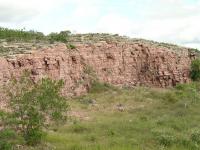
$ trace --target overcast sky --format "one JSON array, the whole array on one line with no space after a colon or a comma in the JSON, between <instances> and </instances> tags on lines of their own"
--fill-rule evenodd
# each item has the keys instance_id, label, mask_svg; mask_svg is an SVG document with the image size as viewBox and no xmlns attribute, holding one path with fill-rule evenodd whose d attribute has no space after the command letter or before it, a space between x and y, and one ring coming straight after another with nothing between
<instances>
[{"instance_id":1,"label":"overcast sky","mask_svg":"<svg viewBox=\"0 0 200 150\"><path fill-rule=\"evenodd\" d=\"M43 32L46 34L52 32L58 32L62 30L70 30L73 32L77 33L100 32L117 33L121 35L125 35L137 38L142 38L159 41L168 42L190 47L199 48L200 50L200 0L0 0L0 26L21 29L25 27L27 30L32 29Z\"/></svg>"}]
</instances>

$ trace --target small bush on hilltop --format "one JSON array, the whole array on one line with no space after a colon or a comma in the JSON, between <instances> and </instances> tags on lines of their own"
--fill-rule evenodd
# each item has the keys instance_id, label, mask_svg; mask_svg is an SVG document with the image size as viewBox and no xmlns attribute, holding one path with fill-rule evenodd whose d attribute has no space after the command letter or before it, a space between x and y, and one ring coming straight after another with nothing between
<instances>
[{"instance_id":1,"label":"small bush on hilltop","mask_svg":"<svg viewBox=\"0 0 200 150\"><path fill-rule=\"evenodd\" d=\"M70 49L76 49L76 46L72 44L69 44L68 47Z\"/></svg>"},{"instance_id":2,"label":"small bush on hilltop","mask_svg":"<svg viewBox=\"0 0 200 150\"><path fill-rule=\"evenodd\" d=\"M48 35L48 38L51 43L56 42L54 41L60 42L64 42L65 44L68 40L69 36L71 33L70 31L62 31L59 33L52 33Z\"/></svg>"},{"instance_id":3,"label":"small bush on hilltop","mask_svg":"<svg viewBox=\"0 0 200 150\"><path fill-rule=\"evenodd\" d=\"M66 99L60 95L60 91L63 85L63 81L53 81L50 79L43 79L35 84L31 79L27 73L22 76L20 80L13 80L8 86L8 94L10 99L9 103L10 108L12 111L9 116L9 119L1 119L0 122L3 122L8 128L8 124L10 129L14 129L17 133L23 137L27 145L35 145L41 142L42 138L45 134L44 130L43 130L46 126L54 121L58 122L58 121L66 119L66 112L68 108L68 104L66 103Z\"/></svg>"}]
</instances>

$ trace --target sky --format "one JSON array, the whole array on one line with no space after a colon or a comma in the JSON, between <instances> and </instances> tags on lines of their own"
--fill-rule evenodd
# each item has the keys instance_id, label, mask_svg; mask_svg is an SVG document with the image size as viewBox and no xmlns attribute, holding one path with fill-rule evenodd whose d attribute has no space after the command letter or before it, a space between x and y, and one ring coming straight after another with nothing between
<instances>
[{"instance_id":1,"label":"sky","mask_svg":"<svg viewBox=\"0 0 200 150\"><path fill-rule=\"evenodd\" d=\"M36 30L47 34L51 32L58 32L64 30L69 30L75 33L94 33L98 32L103 33L110 33L128 36L134 38L141 38L163 42L167 42L184 46L196 48L200 49L200 0L0 0L0 26L19 29L25 28L27 30Z\"/></svg>"}]
</instances>

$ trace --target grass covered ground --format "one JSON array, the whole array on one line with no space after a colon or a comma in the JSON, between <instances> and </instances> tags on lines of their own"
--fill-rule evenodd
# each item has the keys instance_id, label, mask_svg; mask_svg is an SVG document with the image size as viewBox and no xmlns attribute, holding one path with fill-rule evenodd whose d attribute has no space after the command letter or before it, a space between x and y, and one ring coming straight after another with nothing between
<instances>
[{"instance_id":1,"label":"grass covered ground","mask_svg":"<svg viewBox=\"0 0 200 150\"><path fill-rule=\"evenodd\" d=\"M71 116L68 121L64 126L57 127L53 127L52 126L43 142L50 145L50 149L63 150L196 150L200 149L200 108L199 83L194 83L192 84L178 86L173 89L153 89L140 87L133 89L118 89L110 87L96 86L94 90L87 95L69 100L71 107Z\"/></svg>"}]
</instances>

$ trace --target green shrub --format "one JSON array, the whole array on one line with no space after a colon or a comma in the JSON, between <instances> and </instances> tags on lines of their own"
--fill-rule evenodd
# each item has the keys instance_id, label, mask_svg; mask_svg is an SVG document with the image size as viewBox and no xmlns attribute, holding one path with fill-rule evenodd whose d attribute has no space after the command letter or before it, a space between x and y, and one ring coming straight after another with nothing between
<instances>
[{"instance_id":1,"label":"green shrub","mask_svg":"<svg viewBox=\"0 0 200 150\"><path fill-rule=\"evenodd\" d=\"M184 84L180 84L175 87L176 90L176 94L179 98L180 99L183 101L191 103L194 103L200 100L199 87L200 87L198 82L192 82L194 83Z\"/></svg>"},{"instance_id":2,"label":"green shrub","mask_svg":"<svg viewBox=\"0 0 200 150\"><path fill-rule=\"evenodd\" d=\"M15 131L8 129L2 129L4 130L0 130L0 150L12 150L14 146L13 140L16 136L16 135Z\"/></svg>"},{"instance_id":3,"label":"green shrub","mask_svg":"<svg viewBox=\"0 0 200 150\"><path fill-rule=\"evenodd\" d=\"M176 93L177 92L171 91L169 91L163 94L163 99L166 101L164 102L175 103L179 100L179 98Z\"/></svg>"},{"instance_id":4,"label":"green shrub","mask_svg":"<svg viewBox=\"0 0 200 150\"><path fill-rule=\"evenodd\" d=\"M12 150L13 149L13 145L7 141L0 141L0 149L3 150Z\"/></svg>"},{"instance_id":5,"label":"green shrub","mask_svg":"<svg viewBox=\"0 0 200 150\"><path fill-rule=\"evenodd\" d=\"M65 44L68 40L69 36L71 33L70 31L62 31L59 33L50 33L48 36L50 42L53 43L55 41L60 42L64 42Z\"/></svg>"},{"instance_id":6,"label":"green shrub","mask_svg":"<svg viewBox=\"0 0 200 150\"><path fill-rule=\"evenodd\" d=\"M24 135L24 138L27 144L30 145L34 146L35 145L41 142L42 138L45 134L43 131L38 128L39 129L35 128L33 129L31 129L27 131Z\"/></svg>"},{"instance_id":7,"label":"green shrub","mask_svg":"<svg viewBox=\"0 0 200 150\"><path fill-rule=\"evenodd\" d=\"M197 60L193 60L191 66L191 79L195 81L199 81L200 79L200 59L195 59Z\"/></svg>"},{"instance_id":8,"label":"green shrub","mask_svg":"<svg viewBox=\"0 0 200 150\"><path fill-rule=\"evenodd\" d=\"M63 85L63 81L53 81L50 79L43 79L35 84L31 79L26 72L19 80L12 79L14 80L9 84L7 88L8 90L8 94L10 98L10 107L12 111L11 119L16 121L10 122L10 126L18 131L24 138L27 144L34 145L38 144L41 140L44 134L43 129L46 125L52 121L56 121L58 123L59 120L64 120L66 116L65 113L67 110L68 106L65 98L60 95L60 91Z\"/></svg>"},{"instance_id":9,"label":"green shrub","mask_svg":"<svg viewBox=\"0 0 200 150\"><path fill-rule=\"evenodd\" d=\"M113 89L115 88L110 85L106 83L102 83L98 81L93 81L91 84L91 86L89 90L89 93L99 93L107 91L111 89Z\"/></svg>"},{"instance_id":10,"label":"green shrub","mask_svg":"<svg viewBox=\"0 0 200 150\"><path fill-rule=\"evenodd\" d=\"M200 144L200 130L196 129L198 130L193 130L191 134L191 137L190 137L192 141L196 143L196 144Z\"/></svg>"},{"instance_id":11,"label":"green shrub","mask_svg":"<svg viewBox=\"0 0 200 150\"><path fill-rule=\"evenodd\" d=\"M175 144L175 140L174 136L168 134L165 134L161 135L157 138L160 144L160 145L167 146L171 146L174 142Z\"/></svg>"},{"instance_id":12,"label":"green shrub","mask_svg":"<svg viewBox=\"0 0 200 150\"><path fill-rule=\"evenodd\" d=\"M199 87L200 87L198 82L193 82L191 83L183 84L179 84L174 88L173 89L163 93L157 94L157 95L159 99L163 99L165 103L166 102L173 103L179 102L187 104L192 104L198 102L196 101L200 101L200 95L199 91L200 91ZM155 96L153 97L151 98L153 98L157 97Z\"/></svg>"},{"instance_id":13,"label":"green shrub","mask_svg":"<svg viewBox=\"0 0 200 150\"><path fill-rule=\"evenodd\" d=\"M76 46L71 44L69 44L68 47L70 49L76 49Z\"/></svg>"},{"instance_id":14,"label":"green shrub","mask_svg":"<svg viewBox=\"0 0 200 150\"><path fill-rule=\"evenodd\" d=\"M87 78L89 85L90 83L90 86L88 90L89 93L97 93L104 92L110 90L114 90L118 89L113 86L107 83L103 83L100 81L99 80L96 74L96 73L91 66L85 65L84 69L84 73L86 76L86 80Z\"/></svg>"},{"instance_id":15,"label":"green shrub","mask_svg":"<svg viewBox=\"0 0 200 150\"><path fill-rule=\"evenodd\" d=\"M89 128L86 128L88 127L81 124L75 124L72 129L72 130L74 133L78 133L89 132L90 131Z\"/></svg>"},{"instance_id":16,"label":"green shrub","mask_svg":"<svg viewBox=\"0 0 200 150\"><path fill-rule=\"evenodd\" d=\"M153 131L153 133L157 142L161 145L167 147L173 145L175 142L176 144L177 139L175 135L173 134L171 134L173 133L169 131L155 130L157 131Z\"/></svg>"}]
</instances>

